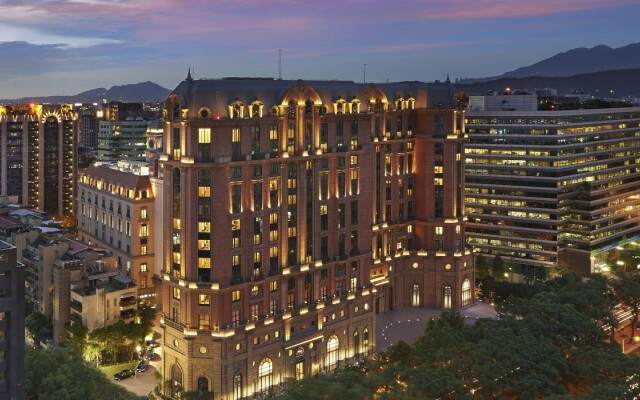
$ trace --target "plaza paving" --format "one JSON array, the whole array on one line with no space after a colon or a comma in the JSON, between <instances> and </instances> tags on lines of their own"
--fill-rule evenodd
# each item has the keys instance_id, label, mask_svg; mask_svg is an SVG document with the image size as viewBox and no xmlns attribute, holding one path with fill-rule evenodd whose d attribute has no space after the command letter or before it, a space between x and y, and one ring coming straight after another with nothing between
<instances>
[{"instance_id":1,"label":"plaza paving","mask_svg":"<svg viewBox=\"0 0 640 400\"><path fill-rule=\"evenodd\" d=\"M442 310L424 309L415 307L396 310L382 314L376 315L376 351L385 351L390 345L402 340L410 344L414 343L416 339L424 333L424 327L429 319L436 318L444 311ZM460 311L461 315L465 318L465 323L472 324L479 318L494 318L497 314L493 307L489 304L483 303L478 303Z\"/></svg>"}]
</instances>

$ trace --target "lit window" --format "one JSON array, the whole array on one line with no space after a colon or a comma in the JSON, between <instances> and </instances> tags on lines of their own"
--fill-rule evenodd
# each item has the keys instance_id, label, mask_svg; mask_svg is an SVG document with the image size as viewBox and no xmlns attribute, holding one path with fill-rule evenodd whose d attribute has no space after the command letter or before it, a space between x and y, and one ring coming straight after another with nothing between
<instances>
[{"instance_id":1,"label":"lit window","mask_svg":"<svg viewBox=\"0 0 640 400\"><path fill-rule=\"evenodd\" d=\"M140 211L140 219L146 220L148 218L147 215L147 210L146 208L142 208Z\"/></svg>"},{"instance_id":2,"label":"lit window","mask_svg":"<svg viewBox=\"0 0 640 400\"><path fill-rule=\"evenodd\" d=\"M140 266L140 271L143 272L147 272L147 263L142 263Z\"/></svg>"},{"instance_id":3,"label":"lit window","mask_svg":"<svg viewBox=\"0 0 640 400\"><path fill-rule=\"evenodd\" d=\"M442 235L443 233L443 227L435 227L435 234L438 235Z\"/></svg>"},{"instance_id":4,"label":"lit window","mask_svg":"<svg viewBox=\"0 0 640 400\"><path fill-rule=\"evenodd\" d=\"M198 261L198 268L209 269L211 268L210 259L211 258L199 258Z\"/></svg>"},{"instance_id":5,"label":"lit window","mask_svg":"<svg viewBox=\"0 0 640 400\"><path fill-rule=\"evenodd\" d=\"M278 289L278 281L273 281L271 282L270 283L270 291L273 292L277 291Z\"/></svg>"},{"instance_id":6,"label":"lit window","mask_svg":"<svg viewBox=\"0 0 640 400\"><path fill-rule=\"evenodd\" d=\"M199 128L198 131L198 143L202 144L211 143L211 129L209 128Z\"/></svg>"},{"instance_id":7,"label":"lit window","mask_svg":"<svg viewBox=\"0 0 640 400\"><path fill-rule=\"evenodd\" d=\"M180 300L181 298L181 293L179 288L175 287L173 289L173 298L177 300Z\"/></svg>"},{"instance_id":8,"label":"lit window","mask_svg":"<svg viewBox=\"0 0 640 400\"><path fill-rule=\"evenodd\" d=\"M240 290L236 290L232 292L232 301L237 302L235 301L240 301L241 297L241 293Z\"/></svg>"},{"instance_id":9,"label":"lit window","mask_svg":"<svg viewBox=\"0 0 640 400\"><path fill-rule=\"evenodd\" d=\"M147 245L141 245L140 250L140 254L143 255L147 255Z\"/></svg>"},{"instance_id":10,"label":"lit window","mask_svg":"<svg viewBox=\"0 0 640 400\"><path fill-rule=\"evenodd\" d=\"M148 228L147 224L141 224L140 227L140 237L143 238L144 238L148 237Z\"/></svg>"},{"instance_id":11,"label":"lit window","mask_svg":"<svg viewBox=\"0 0 640 400\"><path fill-rule=\"evenodd\" d=\"M198 300L198 304L201 305L210 305L210 295L208 294L199 294Z\"/></svg>"}]
</instances>

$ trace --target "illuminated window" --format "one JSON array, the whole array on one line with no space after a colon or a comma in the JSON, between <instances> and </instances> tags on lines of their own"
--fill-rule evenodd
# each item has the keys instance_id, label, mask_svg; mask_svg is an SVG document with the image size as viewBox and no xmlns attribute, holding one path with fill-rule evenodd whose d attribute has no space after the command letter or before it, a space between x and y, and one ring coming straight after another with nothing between
<instances>
[{"instance_id":1,"label":"illuminated window","mask_svg":"<svg viewBox=\"0 0 640 400\"><path fill-rule=\"evenodd\" d=\"M175 287L173 289L173 298L177 300L180 300L181 298L181 293L179 288Z\"/></svg>"},{"instance_id":2,"label":"illuminated window","mask_svg":"<svg viewBox=\"0 0 640 400\"><path fill-rule=\"evenodd\" d=\"M209 128L199 128L198 131L198 143L200 144L204 144L211 143L211 129Z\"/></svg>"},{"instance_id":3,"label":"illuminated window","mask_svg":"<svg viewBox=\"0 0 640 400\"><path fill-rule=\"evenodd\" d=\"M420 288L419 284L415 283L412 286L412 291L411 295L412 301L412 306L417 307L421 306L420 305Z\"/></svg>"},{"instance_id":4,"label":"illuminated window","mask_svg":"<svg viewBox=\"0 0 640 400\"><path fill-rule=\"evenodd\" d=\"M199 258L198 261L198 268L206 269L210 269L211 267L211 263L210 258Z\"/></svg>"},{"instance_id":5,"label":"illuminated window","mask_svg":"<svg viewBox=\"0 0 640 400\"><path fill-rule=\"evenodd\" d=\"M141 245L140 248L140 254L143 255L147 255L147 245Z\"/></svg>"},{"instance_id":6,"label":"illuminated window","mask_svg":"<svg viewBox=\"0 0 640 400\"><path fill-rule=\"evenodd\" d=\"M148 218L147 214L147 210L146 208L142 208L140 211L140 219L146 220Z\"/></svg>"},{"instance_id":7,"label":"illuminated window","mask_svg":"<svg viewBox=\"0 0 640 400\"><path fill-rule=\"evenodd\" d=\"M446 309L451 309L452 307L452 287L450 286L445 286L443 289L443 308Z\"/></svg>"},{"instance_id":8,"label":"illuminated window","mask_svg":"<svg viewBox=\"0 0 640 400\"><path fill-rule=\"evenodd\" d=\"M140 266L140 271L143 272L147 272L148 265L146 264L148 263L141 263Z\"/></svg>"},{"instance_id":9,"label":"illuminated window","mask_svg":"<svg viewBox=\"0 0 640 400\"><path fill-rule=\"evenodd\" d=\"M199 294L198 300L198 304L201 305L210 305L210 295L208 294Z\"/></svg>"},{"instance_id":10,"label":"illuminated window","mask_svg":"<svg viewBox=\"0 0 640 400\"><path fill-rule=\"evenodd\" d=\"M145 238L148 237L148 229L147 224L141 224L140 227L140 234L139 234L141 238Z\"/></svg>"},{"instance_id":11,"label":"illuminated window","mask_svg":"<svg viewBox=\"0 0 640 400\"><path fill-rule=\"evenodd\" d=\"M435 227L435 234L438 235L442 235L443 233L443 227Z\"/></svg>"},{"instance_id":12,"label":"illuminated window","mask_svg":"<svg viewBox=\"0 0 640 400\"><path fill-rule=\"evenodd\" d=\"M210 240L198 240L198 250L210 250Z\"/></svg>"},{"instance_id":13,"label":"illuminated window","mask_svg":"<svg viewBox=\"0 0 640 400\"><path fill-rule=\"evenodd\" d=\"M198 319L198 325L200 330L209 330L210 328L210 318L209 314L199 314Z\"/></svg>"},{"instance_id":14,"label":"illuminated window","mask_svg":"<svg viewBox=\"0 0 640 400\"><path fill-rule=\"evenodd\" d=\"M463 282L462 287L462 308L471 304L471 289L470 280L466 278Z\"/></svg>"},{"instance_id":15,"label":"illuminated window","mask_svg":"<svg viewBox=\"0 0 640 400\"><path fill-rule=\"evenodd\" d=\"M269 358L265 358L260 362L258 369L258 388L259 392L263 393L267 393L272 385L273 375L273 366L272 362Z\"/></svg>"},{"instance_id":16,"label":"illuminated window","mask_svg":"<svg viewBox=\"0 0 640 400\"><path fill-rule=\"evenodd\" d=\"M242 374L238 373L234 375L233 380L233 384L234 400L240 400L243 398L242 383Z\"/></svg>"},{"instance_id":17,"label":"illuminated window","mask_svg":"<svg viewBox=\"0 0 640 400\"><path fill-rule=\"evenodd\" d=\"M334 335L329 338L327 345L327 369L332 370L337 366L338 358L338 352L339 342L338 337Z\"/></svg>"},{"instance_id":18,"label":"illuminated window","mask_svg":"<svg viewBox=\"0 0 640 400\"><path fill-rule=\"evenodd\" d=\"M271 281L269 285L270 287L270 292L274 292L278 290L278 281Z\"/></svg>"},{"instance_id":19,"label":"illuminated window","mask_svg":"<svg viewBox=\"0 0 640 400\"><path fill-rule=\"evenodd\" d=\"M198 232L201 233L210 233L211 231L211 223L209 222L199 222L198 225Z\"/></svg>"},{"instance_id":20,"label":"illuminated window","mask_svg":"<svg viewBox=\"0 0 640 400\"><path fill-rule=\"evenodd\" d=\"M240 301L241 297L241 293L240 290L236 290L232 292L232 300L233 302Z\"/></svg>"}]
</instances>

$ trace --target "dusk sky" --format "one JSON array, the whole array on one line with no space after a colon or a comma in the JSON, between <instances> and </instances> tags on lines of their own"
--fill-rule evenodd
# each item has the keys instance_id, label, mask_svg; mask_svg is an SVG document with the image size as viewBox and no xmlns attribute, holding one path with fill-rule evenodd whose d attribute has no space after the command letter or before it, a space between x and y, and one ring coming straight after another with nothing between
<instances>
[{"instance_id":1,"label":"dusk sky","mask_svg":"<svg viewBox=\"0 0 640 400\"><path fill-rule=\"evenodd\" d=\"M185 77L189 66L195 69L194 78L218 78L228 76L278 77L278 48L282 49L282 78L287 79L346 79L362 82L365 62L368 82L407 80L433 81L450 74L451 78L493 76L527 65L575 47L592 47L600 44L617 47L640 41L640 1L636 0L383 0L241 0L229 1L207 0L0 0L0 98L49 95L70 95L94 88L150 81L172 89Z\"/></svg>"}]
</instances>

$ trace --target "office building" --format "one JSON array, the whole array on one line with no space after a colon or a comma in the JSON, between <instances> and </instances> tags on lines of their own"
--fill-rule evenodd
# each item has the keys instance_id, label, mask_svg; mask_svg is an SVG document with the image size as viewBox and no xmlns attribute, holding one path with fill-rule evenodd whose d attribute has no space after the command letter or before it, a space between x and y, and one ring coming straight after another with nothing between
<instances>
[{"instance_id":1,"label":"office building","mask_svg":"<svg viewBox=\"0 0 640 400\"><path fill-rule=\"evenodd\" d=\"M375 346L375 314L403 307L460 308L472 304L474 275L472 254L465 246L464 183L462 113L452 109L449 85L408 82L375 86L343 81L312 82L257 79L192 80L189 75L168 98L164 112L164 151L158 163L163 181L163 230L162 295L164 339L163 378L170 383L167 395L183 391L213 392L216 397L238 399L270 391L277 384L330 370L369 355Z\"/></svg>"},{"instance_id":2,"label":"office building","mask_svg":"<svg viewBox=\"0 0 640 400\"><path fill-rule=\"evenodd\" d=\"M97 148L97 139L99 127L99 122L103 114L101 107L97 104L85 104L81 103L74 106L78 115L78 144L88 150L96 152Z\"/></svg>"},{"instance_id":3,"label":"office building","mask_svg":"<svg viewBox=\"0 0 640 400\"><path fill-rule=\"evenodd\" d=\"M108 120L99 122L97 161L114 163L122 160L137 161L145 161L146 139L146 135L147 129L151 122L140 117L136 118L129 117L128 119L114 121Z\"/></svg>"},{"instance_id":4,"label":"office building","mask_svg":"<svg viewBox=\"0 0 640 400\"><path fill-rule=\"evenodd\" d=\"M4 242L0 242L0 370L0 399L7 399L16 400L24 398L25 338L25 313L24 290L24 268L17 260L16 248Z\"/></svg>"},{"instance_id":5,"label":"office building","mask_svg":"<svg viewBox=\"0 0 640 400\"><path fill-rule=\"evenodd\" d=\"M27 105L23 106L0 106L0 196L17 196L20 203L46 213L59 220L73 217L74 209L75 167L75 151L74 140L77 136L78 125L76 113L71 105Z\"/></svg>"},{"instance_id":6,"label":"office building","mask_svg":"<svg viewBox=\"0 0 640 400\"><path fill-rule=\"evenodd\" d=\"M543 111L530 108L537 102L535 94L525 101L511 101L511 95L497 101L481 100L470 97L470 105L493 104L493 108L470 108L466 115L466 128L470 140L466 148L466 198L468 218L467 235L477 251L490 257L498 255L518 270L531 273L535 268L559 266L585 275L610 269L609 250L639 236L640 230L639 220L640 188L640 107ZM516 104L527 107L505 110L503 106Z\"/></svg>"},{"instance_id":7,"label":"office building","mask_svg":"<svg viewBox=\"0 0 640 400\"><path fill-rule=\"evenodd\" d=\"M155 302L155 296L153 280L155 244L157 237L153 234L157 222L155 218L155 195L150 181L148 164L144 162L129 162L121 161L115 165L90 165L79 180L78 219L78 236L82 242L105 249L117 259L117 267L122 273L136 282L138 299L150 302Z\"/></svg>"}]
</instances>

